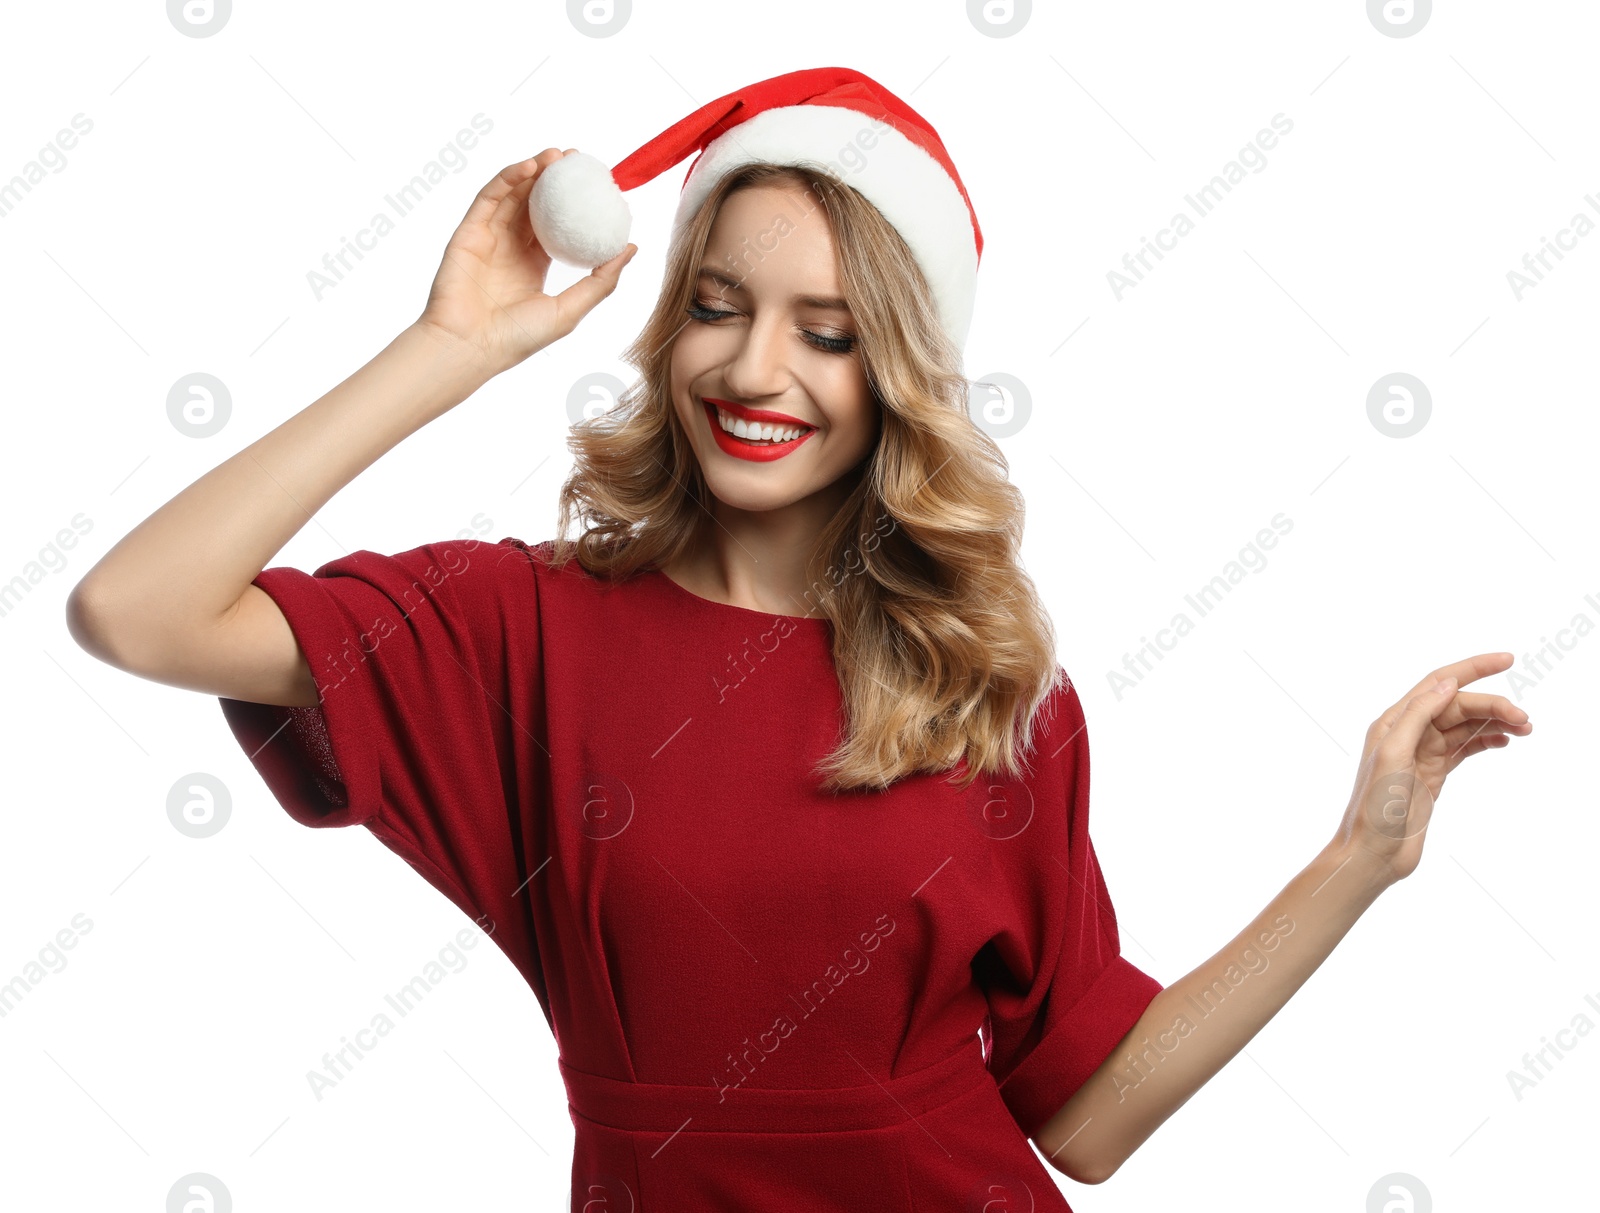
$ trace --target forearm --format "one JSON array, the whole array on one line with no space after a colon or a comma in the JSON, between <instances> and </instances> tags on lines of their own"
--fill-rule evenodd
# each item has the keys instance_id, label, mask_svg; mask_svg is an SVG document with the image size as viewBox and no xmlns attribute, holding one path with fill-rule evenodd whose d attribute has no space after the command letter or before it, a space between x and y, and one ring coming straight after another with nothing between
<instances>
[{"instance_id":1,"label":"forearm","mask_svg":"<svg viewBox=\"0 0 1600 1213\"><path fill-rule=\"evenodd\" d=\"M95 564L74 589L69 619L97 648L116 651L132 662L192 635L196 627L215 623L233 608L248 585L275 555L336 492L405 438L473 393L484 380L469 351L432 329L414 324L332 390L189 485L128 533Z\"/></svg>"},{"instance_id":2,"label":"forearm","mask_svg":"<svg viewBox=\"0 0 1600 1213\"><path fill-rule=\"evenodd\" d=\"M1379 867L1363 854L1331 844L1287 884L1248 926L1198 968L1163 989L1101 1066L1034 1138L1055 1168L1083 1182L1099 1182L1110 1176L1157 1128L1248 1043L1317 968L1386 885Z\"/></svg>"}]
</instances>

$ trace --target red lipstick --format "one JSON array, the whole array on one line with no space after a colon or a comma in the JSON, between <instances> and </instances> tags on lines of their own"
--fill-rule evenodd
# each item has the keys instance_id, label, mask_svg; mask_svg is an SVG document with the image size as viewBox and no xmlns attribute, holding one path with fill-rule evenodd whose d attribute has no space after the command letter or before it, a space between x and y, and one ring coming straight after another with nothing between
<instances>
[{"instance_id":1,"label":"red lipstick","mask_svg":"<svg viewBox=\"0 0 1600 1213\"><path fill-rule=\"evenodd\" d=\"M813 428L799 419L777 411L752 408L716 398L703 398L705 402L721 408L735 417L751 423L764 423L779 426L803 426Z\"/></svg>"},{"instance_id":2,"label":"red lipstick","mask_svg":"<svg viewBox=\"0 0 1600 1213\"><path fill-rule=\"evenodd\" d=\"M713 398L701 398L714 441L722 451L737 458L759 462L776 460L796 450L815 432L815 428L788 415L771 410L753 409ZM717 414L719 407L732 415L749 423L761 423L779 426L804 426L804 432L787 442L758 444L749 442L721 428Z\"/></svg>"}]
</instances>

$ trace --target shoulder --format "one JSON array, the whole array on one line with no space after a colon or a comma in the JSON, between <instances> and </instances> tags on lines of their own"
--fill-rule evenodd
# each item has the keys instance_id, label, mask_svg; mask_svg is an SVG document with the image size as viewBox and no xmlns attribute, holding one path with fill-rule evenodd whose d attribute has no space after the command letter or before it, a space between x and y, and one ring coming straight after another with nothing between
<instances>
[{"instance_id":1,"label":"shoulder","mask_svg":"<svg viewBox=\"0 0 1600 1213\"><path fill-rule=\"evenodd\" d=\"M471 609L480 604L539 592L539 578L549 573L550 541L531 546L512 536L492 542L477 538L457 537L426 542L393 553L364 549L353 551L320 565L311 576L331 593L357 595L367 586L402 606L427 598L443 608ZM294 571L273 569L268 574L305 576Z\"/></svg>"},{"instance_id":2,"label":"shoulder","mask_svg":"<svg viewBox=\"0 0 1600 1213\"><path fill-rule=\"evenodd\" d=\"M635 596L623 592L623 587L646 581L641 575L617 579L597 575L587 570L573 552L562 564L555 563L555 542L552 538L531 544L517 537L507 536L492 544L481 540L465 542L459 546L471 550L472 558L489 569L481 580L499 592L537 593L542 605L554 607L567 605L579 610L596 610L603 605L620 606L624 598L631 602Z\"/></svg>"},{"instance_id":3,"label":"shoulder","mask_svg":"<svg viewBox=\"0 0 1600 1213\"><path fill-rule=\"evenodd\" d=\"M480 541L466 541L495 565L496 571L510 570L510 576L533 576L542 587L565 582L577 585L604 585L604 580L588 572L574 555L558 566L555 562L555 539L547 539L531 544L517 537L507 536L492 544Z\"/></svg>"},{"instance_id":4,"label":"shoulder","mask_svg":"<svg viewBox=\"0 0 1600 1213\"><path fill-rule=\"evenodd\" d=\"M1055 668L1054 681L1035 709L1029 732L1029 752L1037 759L1042 759L1045 765L1059 763L1080 745L1086 745L1086 718L1080 698L1065 668L1058 664Z\"/></svg>"},{"instance_id":5,"label":"shoulder","mask_svg":"<svg viewBox=\"0 0 1600 1213\"><path fill-rule=\"evenodd\" d=\"M508 579L533 577L538 578L550 573L550 561L553 551L553 541L547 540L531 545L517 537L507 536L492 544L480 540L466 541L483 563L491 566L495 574Z\"/></svg>"}]
</instances>

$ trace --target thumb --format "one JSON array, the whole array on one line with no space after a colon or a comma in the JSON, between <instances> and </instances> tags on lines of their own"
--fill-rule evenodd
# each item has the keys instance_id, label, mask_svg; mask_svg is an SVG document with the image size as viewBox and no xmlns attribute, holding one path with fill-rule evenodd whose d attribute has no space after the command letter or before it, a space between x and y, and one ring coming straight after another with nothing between
<instances>
[{"instance_id":1,"label":"thumb","mask_svg":"<svg viewBox=\"0 0 1600 1213\"><path fill-rule=\"evenodd\" d=\"M637 253L637 246L630 243L616 257L593 268L589 274L575 282L555 296L562 327L568 331L603 299L614 291L622 269Z\"/></svg>"}]
</instances>

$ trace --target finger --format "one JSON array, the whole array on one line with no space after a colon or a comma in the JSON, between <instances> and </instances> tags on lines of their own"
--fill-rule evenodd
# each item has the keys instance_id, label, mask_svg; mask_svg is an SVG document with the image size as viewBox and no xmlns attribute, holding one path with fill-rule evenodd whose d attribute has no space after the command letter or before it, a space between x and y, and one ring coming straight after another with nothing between
<instances>
[{"instance_id":1,"label":"finger","mask_svg":"<svg viewBox=\"0 0 1600 1213\"><path fill-rule=\"evenodd\" d=\"M534 157L505 167L479 191L463 218L463 225L478 222L485 223L490 222L503 199L520 185L528 183L546 166L562 155L557 149L548 148Z\"/></svg>"},{"instance_id":2,"label":"finger","mask_svg":"<svg viewBox=\"0 0 1600 1213\"><path fill-rule=\"evenodd\" d=\"M502 197L489 220L489 226L502 230L512 230L517 224L520 216L526 216L529 195L543 171L566 154L547 149L533 160L538 170L523 176ZM531 219L527 224L531 231Z\"/></svg>"},{"instance_id":3,"label":"finger","mask_svg":"<svg viewBox=\"0 0 1600 1213\"><path fill-rule=\"evenodd\" d=\"M502 198L488 222L488 226L493 232L515 235L524 245L532 240L532 223L528 208L529 196L537 180L537 175L526 177Z\"/></svg>"},{"instance_id":4,"label":"finger","mask_svg":"<svg viewBox=\"0 0 1600 1213\"><path fill-rule=\"evenodd\" d=\"M1505 736L1509 742L1510 735L1525 735L1526 731L1531 730L1531 724L1509 725L1495 721L1469 721L1441 731L1441 737L1449 754L1453 755L1477 738L1487 736Z\"/></svg>"},{"instance_id":5,"label":"finger","mask_svg":"<svg viewBox=\"0 0 1600 1213\"><path fill-rule=\"evenodd\" d=\"M1418 694L1425 693L1439 680L1448 677L1455 677L1459 686L1464 686L1478 679L1507 669L1515 660L1514 655L1508 652L1481 654L1458 661L1439 668L1422 678L1394 706L1398 708Z\"/></svg>"},{"instance_id":6,"label":"finger","mask_svg":"<svg viewBox=\"0 0 1600 1213\"><path fill-rule=\"evenodd\" d=\"M555 296L558 313L558 326L563 333L570 332L587 313L615 289L622 269L637 251L637 247L630 242L621 253L591 270L590 274L578 280Z\"/></svg>"},{"instance_id":7,"label":"finger","mask_svg":"<svg viewBox=\"0 0 1600 1213\"><path fill-rule=\"evenodd\" d=\"M1463 761L1475 754L1492 749L1502 749L1509 745L1510 738L1503 734L1486 734L1469 742L1458 751L1453 753L1447 764L1447 774Z\"/></svg>"},{"instance_id":8,"label":"finger","mask_svg":"<svg viewBox=\"0 0 1600 1213\"><path fill-rule=\"evenodd\" d=\"M1413 695L1379 743L1387 766L1398 768L1413 760L1424 730L1442 714L1457 691L1453 676L1439 689L1432 689Z\"/></svg>"},{"instance_id":9,"label":"finger","mask_svg":"<svg viewBox=\"0 0 1600 1213\"><path fill-rule=\"evenodd\" d=\"M526 178L502 199L489 222L491 229L509 234L524 248L530 248L535 259L547 270L552 260L547 251L537 242L528 208L528 200L539 174L535 174ZM558 156L550 156L548 162L541 167L540 172L556 161L574 153L577 149L567 149ZM555 149L547 149L546 155Z\"/></svg>"},{"instance_id":10,"label":"finger","mask_svg":"<svg viewBox=\"0 0 1600 1213\"><path fill-rule=\"evenodd\" d=\"M1442 729L1465 721L1493 719L1511 724L1526 723L1530 719L1527 712L1504 696L1472 692L1459 692L1436 724Z\"/></svg>"},{"instance_id":11,"label":"finger","mask_svg":"<svg viewBox=\"0 0 1600 1213\"><path fill-rule=\"evenodd\" d=\"M1507 668L1514 660L1514 656L1507 652L1483 654L1441 667L1417 682L1407 693L1384 710L1369 727L1367 738L1369 744L1386 735L1407 704L1418 695L1427 693L1441 677L1455 677L1459 685Z\"/></svg>"}]
</instances>

